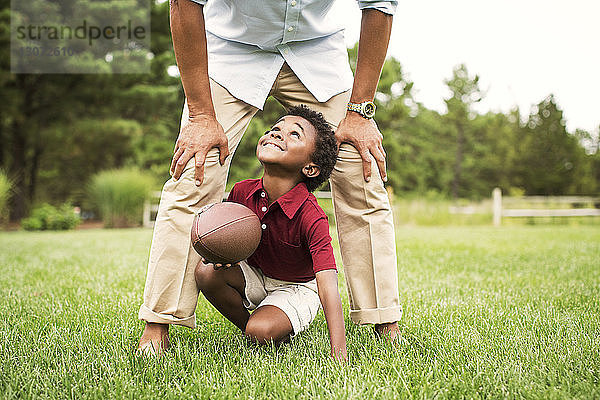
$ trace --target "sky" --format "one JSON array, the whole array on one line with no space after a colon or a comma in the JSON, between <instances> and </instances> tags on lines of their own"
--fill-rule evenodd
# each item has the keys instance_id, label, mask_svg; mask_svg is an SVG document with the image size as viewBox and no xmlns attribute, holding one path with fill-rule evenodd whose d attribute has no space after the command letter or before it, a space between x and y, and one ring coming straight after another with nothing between
<instances>
[{"instance_id":1,"label":"sky","mask_svg":"<svg viewBox=\"0 0 600 400\"><path fill-rule=\"evenodd\" d=\"M600 121L600 0L399 0L394 22L388 53L400 61L408 79L415 83L415 99L429 108L445 112L444 99L449 94L443 80L451 77L454 66L464 63L472 75L479 75L481 88L487 91L486 98L477 107L478 112L495 111L506 112L517 106L526 117L533 106L552 93L563 113L570 133L578 128L597 132ZM346 41L349 47L358 41L361 15L354 0L337 0L335 7L346 27Z\"/></svg>"}]
</instances>

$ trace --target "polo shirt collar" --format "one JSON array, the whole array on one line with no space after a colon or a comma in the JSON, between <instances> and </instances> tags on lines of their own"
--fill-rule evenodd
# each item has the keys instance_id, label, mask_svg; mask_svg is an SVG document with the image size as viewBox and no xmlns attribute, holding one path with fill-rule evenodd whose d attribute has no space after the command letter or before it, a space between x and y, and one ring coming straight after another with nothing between
<instances>
[{"instance_id":1,"label":"polo shirt collar","mask_svg":"<svg viewBox=\"0 0 600 400\"><path fill-rule=\"evenodd\" d=\"M257 179L250 185L247 193L246 200L250 199L256 192L263 190L262 181L262 177L261 179Z\"/></svg>"},{"instance_id":2,"label":"polo shirt collar","mask_svg":"<svg viewBox=\"0 0 600 400\"><path fill-rule=\"evenodd\" d=\"M308 197L309 193L306 186L305 182L300 182L293 188L278 199L277 201L284 212L289 219L292 219L301 206L302 206Z\"/></svg>"},{"instance_id":3,"label":"polo shirt collar","mask_svg":"<svg viewBox=\"0 0 600 400\"><path fill-rule=\"evenodd\" d=\"M293 188L282 196L276 201L289 219L293 218L299 209L307 199L309 195L305 182L300 182ZM262 178L257 180L249 189L246 199L248 199L258 192L263 191Z\"/></svg>"}]
</instances>

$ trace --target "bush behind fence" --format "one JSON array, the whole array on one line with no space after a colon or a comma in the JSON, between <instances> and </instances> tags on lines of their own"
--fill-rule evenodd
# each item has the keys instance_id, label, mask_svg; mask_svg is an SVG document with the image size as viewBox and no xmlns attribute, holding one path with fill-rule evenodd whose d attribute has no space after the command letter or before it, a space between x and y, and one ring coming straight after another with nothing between
<instances>
[{"instance_id":1,"label":"bush behind fence","mask_svg":"<svg viewBox=\"0 0 600 400\"><path fill-rule=\"evenodd\" d=\"M150 174L134 168L126 168L103 171L95 175L92 179L88 189L90 198L98 209L105 227L113 228L137 226L141 224L143 207L144 202L148 197L156 184L155 180Z\"/></svg>"}]
</instances>

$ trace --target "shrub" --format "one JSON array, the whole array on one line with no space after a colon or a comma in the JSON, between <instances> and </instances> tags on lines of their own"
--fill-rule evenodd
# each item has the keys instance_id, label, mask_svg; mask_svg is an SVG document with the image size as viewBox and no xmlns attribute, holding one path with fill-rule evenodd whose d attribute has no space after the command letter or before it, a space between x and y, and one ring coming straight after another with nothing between
<instances>
[{"instance_id":1,"label":"shrub","mask_svg":"<svg viewBox=\"0 0 600 400\"><path fill-rule=\"evenodd\" d=\"M126 227L139 225L142 221L143 203L148 197L155 184L154 178L150 174L131 168L103 171L93 176L88 190L92 201L98 209L104 223L105 227Z\"/></svg>"},{"instance_id":2,"label":"shrub","mask_svg":"<svg viewBox=\"0 0 600 400\"><path fill-rule=\"evenodd\" d=\"M66 230L73 229L79 224L80 220L79 216L75 213L71 204L66 203L59 208L56 208L48 204L44 204L34 209L29 217L22 220L21 225L24 229L29 231L40 230Z\"/></svg>"},{"instance_id":3,"label":"shrub","mask_svg":"<svg viewBox=\"0 0 600 400\"><path fill-rule=\"evenodd\" d=\"M0 224L8 220L8 215L9 217L8 210L9 212L8 203L8 199L9 199L12 186L12 183L8 177L4 172L0 170Z\"/></svg>"}]
</instances>

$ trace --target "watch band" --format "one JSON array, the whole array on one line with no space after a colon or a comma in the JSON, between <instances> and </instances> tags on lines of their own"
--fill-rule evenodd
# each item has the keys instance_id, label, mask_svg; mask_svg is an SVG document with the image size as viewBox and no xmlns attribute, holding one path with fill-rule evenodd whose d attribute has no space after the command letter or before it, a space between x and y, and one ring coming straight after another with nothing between
<instances>
[{"instance_id":1,"label":"watch band","mask_svg":"<svg viewBox=\"0 0 600 400\"><path fill-rule=\"evenodd\" d=\"M353 103L348 103L347 109L361 114L362 116L362 106L361 104Z\"/></svg>"},{"instance_id":2,"label":"watch band","mask_svg":"<svg viewBox=\"0 0 600 400\"><path fill-rule=\"evenodd\" d=\"M375 104L371 101L367 101L362 103L348 103L347 108L349 110L358 113L365 118L370 119L374 116L376 108Z\"/></svg>"}]
</instances>

